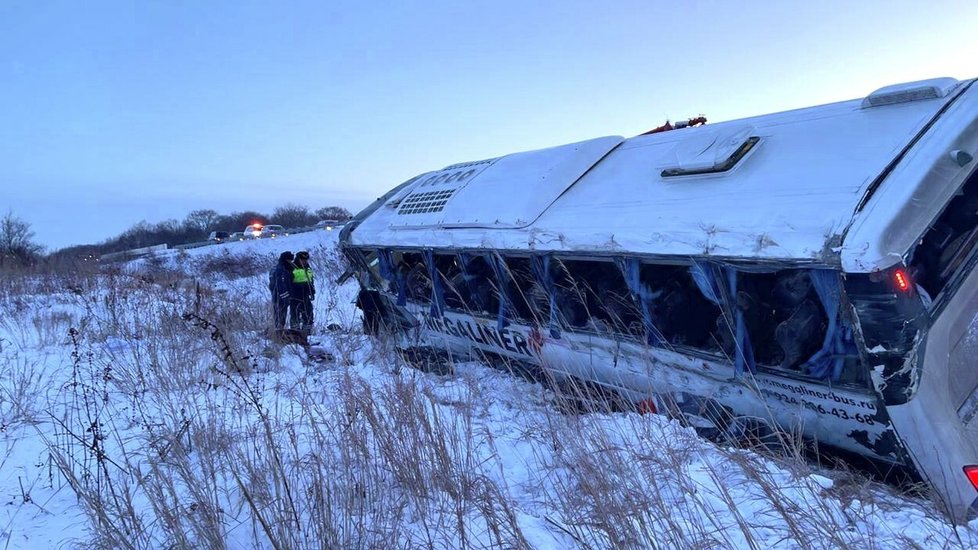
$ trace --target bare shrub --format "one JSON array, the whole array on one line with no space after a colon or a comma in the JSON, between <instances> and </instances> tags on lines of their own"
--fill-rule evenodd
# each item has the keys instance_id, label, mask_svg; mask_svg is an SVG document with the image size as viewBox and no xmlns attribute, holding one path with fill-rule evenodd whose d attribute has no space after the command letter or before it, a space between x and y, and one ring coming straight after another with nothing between
<instances>
[{"instance_id":1,"label":"bare shrub","mask_svg":"<svg viewBox=\"0 0 978 550\"><path fill-rule=\"evenodd\" d=\"M42 419L42 404L39 398L44 395L51 382L44 370L38 367L37 361L15 353L5 354L0 340L0 434L23 424L36 424Z\"/></svg>"},{"instance_id":2,"label":"bare shrub","mask_svg":"<svg viewBox=\"0 0 978 550\"><path fill-rule=\"evenodd\" d=\"M217 254L197 256L192 262L191 268L200 275L207 276L220 275L230 279L250 277L267 272L275 260L259 254L232 254L226 249Z\"/></svg>"}]
</instances>

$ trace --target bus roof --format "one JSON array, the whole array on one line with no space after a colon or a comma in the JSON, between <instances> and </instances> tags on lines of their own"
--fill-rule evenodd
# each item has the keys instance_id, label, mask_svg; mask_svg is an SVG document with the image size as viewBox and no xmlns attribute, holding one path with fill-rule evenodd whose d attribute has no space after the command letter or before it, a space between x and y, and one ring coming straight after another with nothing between
<instances>
[{"instance_id":1,"label":"bus roof","mask_svg":"<svg viewBox=\"0 0 978 550\"><path fill-rule=\"evenodd\" d=\"M802 261L863 271L891 266L917 240L963 180L962 166L944 166L950 148L978 153L978 91L969 91L972 81L937 79L883 88L862 99L629 138L609 137L448 167L419 176L353 220L359 223L345 234L350 244L372 246L523 250Z\"/></svg>"}]
</instances>

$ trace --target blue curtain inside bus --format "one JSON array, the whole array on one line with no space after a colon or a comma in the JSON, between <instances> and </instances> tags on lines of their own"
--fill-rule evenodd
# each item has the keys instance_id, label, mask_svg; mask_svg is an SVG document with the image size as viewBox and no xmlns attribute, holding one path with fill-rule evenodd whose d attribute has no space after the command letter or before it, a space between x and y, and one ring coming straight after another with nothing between
<instances>
[{"instance_id":1,"label":"blue curtain inside bus","mask_svg":"<svg viewBox=\"0 0 978 550\"><path fill-rule=\"evenodd\" d=\"M828 324L823 345L805 364L804 368L808 374L816 378L838 381L841 377L847 356L854 356L858 354L852 335L852 329L845 320L840 318L840 309L841 293L838 272L826 269L809 270L810 277L828 318Z\"/></svg>"},{"instance_id":2,"label":"blue curtain inside bus","mask_svg":"<svg viewBox=\"0 0 978 550\"><path fill-rule=\"evenodd\" d=\"M627 286L635 299L638 303L646 336L647 344L659 346L663 343L663 338L656 326L652 311L652 305L655 299L661 295L661 291L654 291L646 285L641 282L641 263L639 259L630 257L626 258L617 257L616 263L621 271Z\"/></svg>"},{"instance_id":3,"label":"blue curtain inside bus","mask_svg":"<svg viewBox=\"0 0 978 550\"><path fill-rule=\"evenodd\" d=\"M743 312L736 306L737 282L737 273L735 269L707 262L697 261L690 267L690 273L695 283L705 298L720 307L726 318L732 315L735 334L735 376L742 374L745 367L752 373L756 372L752 346L749 335L746 329Z\"/></svg>"},{"instance_id":4,"label":"blue curtain inside bus","mask_svg":"<svg viewBox=\"0 0 978 550\"><path fill-rule=\"evenodd\" d=\"M538 282L542 284L548 296L549 310L549 331L552 338L560 338L560 332L559 315L557 307L557 287L551 268L551 256L547 255L535 255L531 257L531 266L534 276Z\"/></svg>"},{"instance_id":5,"label":"blue curtain inside bus","mask_svg":"<svg viewBox=\"0 0 978 550\"><path fill-rule=\"evenodd\" d=\"M429 249L425 249L422 253L432 284L432 297L430 310L432 317L441 318L443 314L445 304L445 300L441 276L438 272L434 260L433 250Z\"/></svg>"},{"instance_id":6,"label":"blue curtain inside bus","mask_svg":"<svg viewBox=\"0 0 978 550\"><path fill-rule=\"evenodd\" d=\"M502 257L497 254L493 254L489 256L492 269L495 275L497 283L499 287L499 308L497 316L497 330L502 331L509 323L507 318L509 307L509 298L506 290L508 286L509 278L508 270Z\"/></svg>"},{"instance_id":7,"label":"blue curtain inside bus","mask_svg":"<svg viewBox=\"0 0 978 550\"><path fill-rule=\"evenodd\" d=\"M401 306L406 305L406 281L403 274L393 269L393 264L389 250L381 249L378 252L378 260L381 276L395 286L396 296L397 294L396 305Z\"/></svg>"}]
</instances>

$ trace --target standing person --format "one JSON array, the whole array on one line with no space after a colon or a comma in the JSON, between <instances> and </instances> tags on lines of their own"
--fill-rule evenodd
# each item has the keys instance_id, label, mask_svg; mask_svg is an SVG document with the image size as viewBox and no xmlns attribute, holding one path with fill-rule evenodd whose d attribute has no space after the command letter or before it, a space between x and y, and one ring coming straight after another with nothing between
<instances>
[{"instance_id":1,"label":"standing person","mask_svg":"<svg viewBox=\"0 0 978 550\"><path fill-rule=\"evenodd\" d=\"M285 329L287 314L290 306L294 261L293 252L287 251L281 253L277 263L269 274L269 289L271 293L273 312L274 325L276 329Z\"/></svg>"},{"instance_id":2,"label":"standing person","mask_svg":"<svg viewBox=\"0 0 978 550\"><path fill-rule=\"evenodd\" d=\"M301 330L307 334L311 331L314 319L312 302L315 296L315 289L312 271L309 262L309 252L301 251L295 254L295 264L292 272L291 287L292 304L291 319L291 328Z\"/></svg>"}]
</instances>

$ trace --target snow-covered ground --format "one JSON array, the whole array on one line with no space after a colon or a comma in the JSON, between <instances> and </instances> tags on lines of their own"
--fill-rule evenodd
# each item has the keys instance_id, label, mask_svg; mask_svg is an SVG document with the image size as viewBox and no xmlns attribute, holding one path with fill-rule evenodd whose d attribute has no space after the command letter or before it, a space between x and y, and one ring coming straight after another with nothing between
<instances>
[{"instance_id":1,"label":"snow-covered ground","mask_svg":"<svg viewBox=\"0 0 978 550\"><path fill-rule=\"evenodd\" d=\"M835 548L978 547L978 521L956 528L947 524L930 503L846 472L818 470L796 458L777 459L704 441L691 430L662 416L619 413L565 414L550 391L516 376L473 363L455 364L451 375L428 374L406 367L384 342L372 342L360 333L351 284L338 288L329 282L340 274L334 232L321 231L270 240L231 243L177 253L95 276L68 274L57 280L3 281L0 294L0 548L125 547L506 548ZM310 362L299 347L271 345L261 334L270 319L265 276L281 250L310 250L319 288L315 305L318 327L333 321L343 329L318 335L336 358L328 363Z\"/></svg>"}]
</instances>

